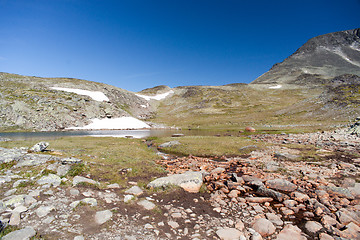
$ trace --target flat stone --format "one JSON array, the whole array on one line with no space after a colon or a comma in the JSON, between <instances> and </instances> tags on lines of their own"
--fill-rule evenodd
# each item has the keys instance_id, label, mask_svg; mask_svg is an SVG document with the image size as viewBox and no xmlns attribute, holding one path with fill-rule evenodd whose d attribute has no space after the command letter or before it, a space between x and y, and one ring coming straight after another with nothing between
<instances>
[{"instance_id":1,"label":"flat stone","mask_svg":"<svg viewBox=\"0 0 360 240\"><path fill-rule=\"evenodd\" d=\"M314 234L320 231L323 227L321 224L315 221L308 221L307 223L306 221L305 228L309 233Z\"/></svg>"},{"instance_id":2,"label":"flat stone","mask_svg":"<svg viewBox=\"0 0 360 240\"><path fill-rule=\"evenodd\" d=\"M352 212L344 208L341 209L335 213L335 214L340 222L341 223L346 225L347 224L351 222L353 222L360 225L360 216L359 216L354 212Z\"/></svg>"},{"instance_id":3,"label":"flat stone","mask_svg":"<svg viewBox=\"0 0 360 240\"><path fill-rule=\"evenodd\" d=\"M73 179L73 185L76 185L80 183L87 183L96 185L99 184L98 182L91 179L80 176L75 176Z\"/></svg>"},{"instance_id":4,"label":"flat stone","mask_svg":"<svg viewBox=\"0 0 360 240\"><path fill-rule=\"evenodd\" d=\"M161 148L166 148L171 147L182 144L178 141L171 141L169 142L164 143L158 146Z\"/></svg>"},{"instance_id":5,"label":"flat stone","mask_svg":"<svg viewBox=\"0 0 360 240\"><path fill-rule=\"evenodd\" d=\"M9 225L14 226L16 226L20 224L20 213L15 211L13 211L10 218Z\"/></svg>"},{"instance_id":6,"label":"flat stone","mask_svg":"<svg viewBox=\"0 0 360 240\"><path fill-rule=\"evenodd\" d=\"M111 184L107 186L107 188L112 189L119 189L120 188L119 184L115 183L113 184Z\"/></svg>"},{"instance_id":7,"label":"flat stone","mask_svg":"<svg viewBox=\"0 0 360 240\"><path fill-rule=\"evenodd\" d=\"M124 192L127 194L131 194L137 196L141 195L142 193L143 195L143 191L140 187L136 186L132 186L132 187Z\"/></svg>"},{"instance_id":8,"label":"flat stone","mask_svg":"<svg viewBox=\"0 0 360 240\"><path fill-rule=\"evenodd\" d=\"M80 194L79 190L75 189L70 189L70 191L69 191L72 196L78 196Z\"/></svg>"},{"instance_id":9,"label":"flat stone","mask_svg":"<svg viewBox=\"0 0 360 240\"><path fill-rule=\"evenodd\" d=\"M360 227L354 223L352 222L347 225L346 224L346 229L340 232L340 236L347 239L360 239Z\"/></svg>"},{"instance_id":10,"label":"flat stone","mask_svg":"<svg viewBox=\"0 0 360 240\"><path fill-rule=\"evenodd\" d=\"M290 154L288 153L284 153L276 152L275 155L276 158L280 160L291 161L295 161L299 160L301 156L297 155Z\"/></svg>"},{"instance_id":11,"label":"flat stone","mask_svg":"<svg viewBox=\"0 0 360 240\"><path fill-rule=\"evenodd\" d=\"M168 224L170 227L175 229L179 227L179 224L177 222L173 221L169 221Z\"/></svg>"},{"instance_id":12,"label":"flat stone","mask_svg":"<svg viewBox=\"0 0 360 240\"><path fill-rule=\"evenodd\" d=\"M97 206L97 200L94 198L85 198L80 201L82 203L89 204L91 206Z\"/></svg>"},{"instance_id":13,"label":"flat stone","mask_svg":"<svg viewBox=\"0 0 360 240\"><path fill-rule=\"evenodd\" d=\"M324 188L330 195L335 196L341 197L343 198L354 199L354 197L349 189L340 187L332 186L325 186Z\"/></svg>"},{"instance_id":14,"label":"flat stone","mask_svg":"<svg viewBox=\"0 0 360 240\"><path fill-rule=\"evenodd\" d=\"M13 148L15 149L0 148L0 163L7 163L13 161L18 161L22 159L22 158L26 153L19 149Z\"/></svg>"},{"instance_id":15,"label":"flat stone","mask_svg":"<svg viewBox=\"0 0 360 240\"><path fill-rule=\"evenodd\" d=\"M26 154L28 155L24 155L24 157L20 160L18 162L15 166L16 168L28 166L37 166L42 165L47 162L52 160L56 159L56 158L50 155L32 154Z\"/></svg>"},{"instance_id":16,"label":"flat stone","mask_svg":"<svg viewBox=\"0 0 360 240\"><path fill-rule=\"evenodd\" d=\"M141 200L143 201L139 201L137 204L143 207L147 210L151 210L155 208L156 206L155 204L147 200Z\"/></svg>"},{"instance_id":17,"label":"flat stone","mask_svg":"<svg viewBox=\"0 0 360 240\"><path fill-rule=\"evenodd\" d=\"M247 197L245 198L247 202L252 203L262 203L269 202L273 201L273 198L267 197Z\"/></svg>"},{"instance_id":18,"label":"flat stone","mask_svg":"<svg viewBox=\"0 0 360 240\"><path fill-rule=\"evenodd\" d=\"M32 238L34 235L35 237L36 231L34 230L35 229L29 226L22 229L15 231L12 232L8 234L3 237L2 236L2 240L26 240Z\"/></svg>"},{"instance_id":19,"label":"flat stone","mask_svg":"<svg viewBox=\"0 0 360 240\"><path fill-rule=\"evenodd\" d=\"M100 225L108 221L112 218L113 214L110 210L106 210L102 211L96 212L95 217L95 222Z\"/></svg>"},{"instance_id":20,"label":"flat stone","mask_svg":"<svg viewBox=\"0 0 360 240\"><path fill-rule=\"evenodd\" d=\"M253 229L257 232L261 234L261 236L265 237L268 236L272 235L275 231L276 229L272 222L264 218L260 218L254 221L256 222L253 225Z\"/></svg>"},{"instance_id":21,"label":"flat stone","mask_svg":"<svg viewBox=\"0 0 360 240\"><path fill-rule=\"evenodd\" d=\"M132 195L125 195L124 198L124 202L127 203L131 201L133 198L134 200L134 196Z\"/></svg>"},{"instance_id":22,"label":"flat stone","mask_svg":"<svg viewBox=\"0 0 360 240\"><path fill-rule=\"evenodd\" d=\"M82 160L80 159L75 158L71 157L69 158L63 158L59 160L62 164L77 164L82 162Z\"/></svg>"},{"instance_id":23,"label":"flat stone","mask_svg":"<svg viewBox=\"0 0 360 240\"><path fill-rule=\"evenodd\" d=\"M222 228L218 230L217 229L216 233L218 237L222 240L237 240L241 238L242 232L235 228Z\"/></svg>"},{"instance_id":24,"label":"flat stone","mask_svg":"<svg viewBox=\"0 0 360 240\"><path fill-rule=\"evenodd\" d=\"M40 217L40 218L45 216L49 214L51 211L55 209L55 207L53 206L42 206L40 207L35 211L38 217Z\"/></svg>"},{"instance_id":25,"label":"flat stone","mask_svg":"<svg viewBox=\"0 0 360 240\"><path fill-rule=\"evenodd\" d=\"M319 239L322 240L334 240L334 238L328 234L326 233L320 233L319 235Z\"/></svg>"},{"instance_id":26,"label":"flat stone","mask_svg":"<svg viewBox=\"0 0 360 240\"><path fill-rule=\"evenodd\" d=\"M295 200L299 202L304 202L310 199L311 198L307 195L303 193L297 192L293 192L292 194L291 192L291 197Z\"/></svg>"},{"instance_id":27,"label":"flat stone","mask_svg":"<svg viewBox=\"0 0 360 240\"><path fill-rule=\"evenodd\" d=\"M26 195L13 195L15 196L10 196L4 199L8 199L3 203L7 206L9 206L14 207L19 205L24 204L24 200Z\"/></svg>"},{"instance_id":28,"label":"flat stone","mask_svg":"<svg viewBox=\"0 0 360 240\"><path fill-rule=\"evenodd\" d=\"M57 173L55 173L59 176L65 176L68 172L70 170L71 166L67 165L60 165L57 169Z\"/></svg>"},{"instance_id":29,"label":"flat stone","mask_svg":"<svg viewBox=\"0 0 360 240\"><path fill-rule=\"evenodd\" d=\"M272 223L276 225L281 226L283 225L283 221L281 219L281 217L280 217L274 213L267 213L265 214L268 220L272 222Z\"/></svg>"},{"instance_id":30,"label":"flat stone","mask_svg":"<svg viewBox=\"0 0 360 240\"><path fill-rule=\"evenodd\" d=\"M295 240L307 240L307 239L303 234L301 230L296 226L289 224L282 229L278 235L277 234L276 240L290 240L288 239Z\"/></svg>"},{"instance_id":31,"label":"flat stone","mask_svg":"<svg viewBox=\"0 0 360 240\"><path fill-rule=\"evenodd\" d=\"M150 188L155 188L164 187L170 185L174 185L182 187L185 191L191 192L195 193L199 191L203 183L202 173L198 172L188 171L188 172L181 174L176 174L165 177L159 178L149 183L148 186Z\"/></svg>"},{"instance_id":32,"label":"flat stone","mask_svg":"<svg viewBox=\"0 0 360 240\"><path fill-rule=\"evenodd\" d=\"M37 182L39 185L43 185L48 184L55 186L59 186L61 183L61 178L58 176L54 174L49 174L49 175L41 177Z\"/></svg>"},{"instance_id":33,"label":"flat stone","mask_svg":"<svg viewBox=\"0 0 360 240\"><path fill-rule=\"evenodd\" d=\"M85 240L85 238L81 235L77 236L75 236L73 240Z\"/></svg>"},{"instance_id":34,"label":"flat stone","mask_svg":"<svg viewBox=\"0 0 360 240\"><path fill-rule=\"evenodd\" d=\"M272 179L274 180L270 180L266 181L266 184L269 188L282 191L291 192L296 190L297 188L298 187L294 184L286 180L282 179Z\"/></svg>"}]
</instances>

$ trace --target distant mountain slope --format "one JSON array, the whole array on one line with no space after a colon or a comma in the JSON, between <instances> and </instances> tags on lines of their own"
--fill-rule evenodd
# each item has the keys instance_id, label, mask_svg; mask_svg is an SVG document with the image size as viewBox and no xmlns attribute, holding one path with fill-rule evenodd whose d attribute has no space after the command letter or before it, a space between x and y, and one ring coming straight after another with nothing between
<instances>
[{"instance_id":1,"label":"distant mountain slope","mask_svg":"<svg viewBox=\"0 0 360 240\"><path fill-rule=\"evenodd\" d=\"M24 76L6 73L0 73L0 129L42 130L46 131L60 130L65 128L83 126L90 123L90 120L96 118L113 118L125 116L133 116L141 119L149 117L152 113L151 107L145 99L137 96L131 92L105 84L76 79L66 78L45 78ZM101 93L107 97L110 101L97 101L86 95L82 95L65 91L51 89L54 87L72 89L78 89Z\"/></svg>"},{"instance_id":2,"label":"distant mountain slope","mask_svg":"<svg viewBox=\"0 0 360 240\"><path fill-rule=\"evenodd\" d=\"M301 47L293 54L282 62L274 65L270 70L251 83L252 85L259 84L291 84L301 86L314 84L319 81L328 79L345 74L351 74L360 76L360 27L358 29L336 32L315 37L311 39Z\"/></svg>"}]
</instances>

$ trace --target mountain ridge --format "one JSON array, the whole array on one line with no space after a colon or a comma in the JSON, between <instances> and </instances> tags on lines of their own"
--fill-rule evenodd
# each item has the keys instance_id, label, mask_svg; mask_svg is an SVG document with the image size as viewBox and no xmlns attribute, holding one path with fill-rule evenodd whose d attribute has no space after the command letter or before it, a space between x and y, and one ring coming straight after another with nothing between
<instances>
[{"instance_id":1,"label":"mountain ridge","mask_svg":"<svg viewBox=\"0 0 360 240\"><path fill-rule=\"evenodd\" d=\"M281 62L273 65L271 69L250 83L251 85L270 84L284 84L300 86L293 82L303 75L311 75L315 78L322 79L328 79L345 74L352 74L360 76L360 28L355 29L330 33L318 36L310 39L292 54Z\"/></svg>"}]
</instances>

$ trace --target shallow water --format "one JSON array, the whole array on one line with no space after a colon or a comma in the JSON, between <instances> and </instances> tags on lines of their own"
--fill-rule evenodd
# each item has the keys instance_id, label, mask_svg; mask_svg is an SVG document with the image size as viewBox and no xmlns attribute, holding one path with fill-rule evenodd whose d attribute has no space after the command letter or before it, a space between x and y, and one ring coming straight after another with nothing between
<instances>
[{"instance_id":1,"label":"shallow water","mask_svg":"<svg viewBox=\"0 0 360 240\"><path fill-rule=\"evenodd\" d=\"M75 131L68 131L46 132L0 132L0 137L14 139L14 140L43 139L51 139L69 136L82 136L105 137L131 137L135 138L158 137L169 137L175 134L183 134L186 136L214 136L220 133L214 131L194 130L181 130L159 129L154 129L152 130L107 130ZM226 134L236 134L236 132L231 133ZM220 134L224 136L224 133Z\"/></svg>"}]
</instances>

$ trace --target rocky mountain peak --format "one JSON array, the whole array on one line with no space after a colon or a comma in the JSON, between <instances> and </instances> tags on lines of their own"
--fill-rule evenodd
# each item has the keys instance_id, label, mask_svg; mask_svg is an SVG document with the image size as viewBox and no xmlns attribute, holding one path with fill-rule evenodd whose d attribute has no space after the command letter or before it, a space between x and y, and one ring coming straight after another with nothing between
<instances>
[{"instance_id":1,"label":"rocky mountain peak","mask_svg":"<svg viewBox=\"0 0 360 240\"><path fill-rule=\"evenodd\" d=\"M303 79L305 75L308 80L313 83L338 76L346 74L360 75L360 28L342 31L321 35L310 39L302 46L290 56L280 63L275 64L270 70L251 83L254 84L280 84L295 87L304 86L304 81L299 85L299 78Z\"/></svg>"}]
</instances>

